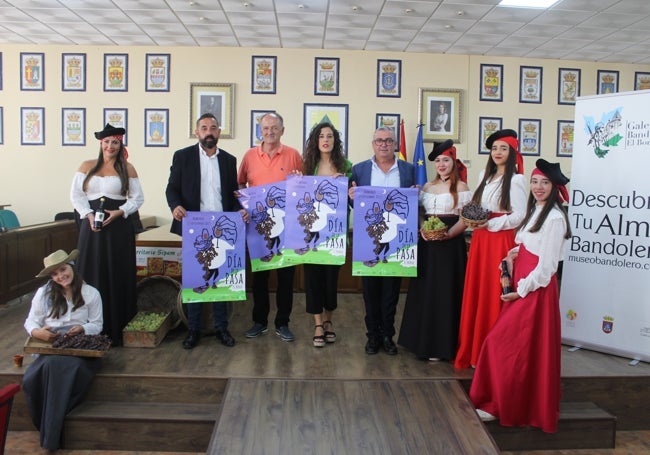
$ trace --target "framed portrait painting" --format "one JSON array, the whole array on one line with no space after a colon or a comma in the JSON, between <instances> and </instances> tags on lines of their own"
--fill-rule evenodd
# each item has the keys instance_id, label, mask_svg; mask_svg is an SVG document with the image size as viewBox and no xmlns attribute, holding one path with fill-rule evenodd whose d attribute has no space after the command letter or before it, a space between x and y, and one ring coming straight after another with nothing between
<instances>
[{"instance_id":1,"label":"framed portrait painting","mask_svg":"<svg viewBox=\"0 0 650 455\"><path fill-rule=\"evenodd\" d=\"M399 98L401 95L401 68L402 64L401 60L377 60L377 97L392 97Z\"/></svg>"},{"instance_id":2,"label":"framed portrait painting","mask_svg":"<svg viewBox=\"0 0 650 455\"><path fill-rule=\"evenodd\" d=\"M170 144L168 140L169 136L168 126L169 124L169 109L145 109L145 147L166 147Z\"/></svg>"},{"instance_id":3,"label":"framed portrait painting","mask_svg":"<svg viewBox=\"0 0 650 455\"><path fill-rule=\"evenodd\" d=\"M127 131L124 133L122 142L126 147L128 144L128 108L103 108L103 121L102 125L110 124L117 128L123 128Z\"/></svg>"},{"instance_id":4,"label":"framed portrait painting","mask_svg":"<svg viewBox=\"0 0 650 455\"><path fill-rule=\"evenodd\" d=\"M519 100L520 103L535 103L539 104L542 103L542 86L543 68L535 66L520 66L520 77Z\"/></svg>"},{"instance_id":5,"label":"framed portrait painting","mask_svg":"<svg viewBox=\"0 0 650 455\"><path fill-rule=\"evenodd\" d=\"M573 157L574 128L574 121L564 120L557 120L557 157Z\"/></svg>"},{"instance_id":6,"label":"framed portrait painting","mask_svg":"<svg viewBox=\"0 0 650 455\"><path fill-rule=\"evenodd\" d=\"M580 96L581 70L576 68L560 68L558 74L558 104L574 105L578 96Z\"/></svg>"},{"instance_id":7,"label":"framed portrait painting","mask_svg":"<svg viewBox=\"0 0 650 455\"><path fill-rule=\"evenodd\" d=\"M146 54L146 66L145 71L146 77L145 90L148 92L152 91L169 92L170 90L170 54Z\"/></svg>"},{"instance_id":8,"label":"framed portrait painting","mask_svg":"<svg viewBox=\"0 0 650 455\"><path fill-rule=\"evenodd\" d=\"M313 127L320 123L327 121L331 123L339 132L346 156L347 156L348 118L348 114L349 104L315 104L305 103L303 108L304 128L303 144L305 144Z\"/></svg>"},{"instance_id":9,"label":"framed portrait painting","mask_svg":"<svg viewBox=\"0 0 650 455\"><path fill-rule=\"evenodd\" d=\"M456 143L460 142L461 132L462 89L448 89L420 88L419 93L419 117L424 125L423 136L424 142L441 141L451 139Z\"/></svg>"},{"instance_id":10,"label":"framed portrait painting","mask_svg":"<svg viewBox=\"0 0 650 455\"><path fill-rule=\"evenodd\" d=\"M277 56L256 56L252 56L251 73L251 93L256 94L276 94Z\"/></svg>"},{"instance_id":11,"label":"framed portrait painting","mask_svg":"<svg viewBox=\"0 0 650 455\"><path fill-rule=\"evenodd\" d=\"M28 91L43 91L44 89L45 74L44 61L44 53L32 53L20 52L20 73L21 71L20 86L21 90Z\"/></svg>"},{"instance_id":12,"label":"framed portrait painting","mask_svg":"<svg viewBox=\"0 0 650 455\"><path fill-rule=\"evenodd\" d=\"M486 147L485 143L487 138L492 134L497 131L502 129L502 117L479 117L479 154L490 154L491 151Z\"/></svg>"},{"instance_id":13,"label":"framed portrait painting","mask_svg":"<svg viewBox=\"0 0 650 455\"><path fill-rule=\"evenodd\" d=\"M315 57L315 64L314 95L322 95L339 96L339 58L323 58Z\"/></svg>"},{"instance_id":14,"label":"framed portrait painting","mask_svg":"<svg viewBox=\"0 0 650 455\"><path fill-rule=\"evenodd\" d=\"M21 107L21 145L45 145L45 107Z\"/></svg>"},{"instance_id":15,"label":"framed portrait painting","mask_svg":"<svg viewBox=\"0 0 650 455\"><path fill-rule=\"evenodd\" d=\"M634 90L645 90L650 89L650 72L635 72L634 81Z\"/></svg>"},{"instance_id":16,"label":"framed portrait painting","mask_svg":"<svg viewBox=\"0 0 650 455\"><path fill-rule=\"evenodd\" d=\"M62 108L62 146L86 146L86 108Z\"/></svg>"},{"instance_id":17,"label":"framed portrait painting","mask_svg":"<svg viewBox=\"0 0 650 455\"><path fill-rule=\"evenodd\" d=\"M275 112L271 110L251 110L251 135L250 148L254 147L262 143L263 140L261 128L261 120L263 116L269 113Z\"/></svg>"},{"instance_id":18,"label":"framed portrait painting","mask_svg":"<svg viewBox=\"0 0 650 455\"><path fill-rule=\"evenodd\" d=\"M394 133L396 140L395 146L395 150L399 150L401 138L400 133L400 114L382 113L377 113L376 116L375 128L385 127L391 129Z\"/></svg>"},{"instance_id":19,"label":"framed portrait painting","mask_svg":"<svg viewBox=\"0 0 650 455\"><path fill-rule=\"evenodd\" d=\"M519 131L518 131L520 146L520 154L527 156L540 156L541 146L541 119L519 119Z\"/></svg>"},{"instance_id":20,"label":"framed portrait painting","mask_svg":"<svg viewBox=\"0 0 650 455\"><path fill-rule=\"evenodd\" d=\"M86 91L86 53L80 53L74 54L68 53L62 53L62 91Z\"/></svg>"},{"instance_id":21,"label":"framed portrait painting","mask_svg":"<svg viewBox=\"0 0 650 455\"><path fill-rule=\"evenodd\" d=\"M619 71L611 70L597 70L597 94L617 93L619 88Z\"/></svg>"},{"instance_id":22,"label":"framed portrait painting","mask_svg":"<svg viewBox=\"0 0 650 455\"><path fill-rule=\"evenodd\" d=\"M128 91L128 54L104 54L104 91Z\"/></svg>"},{"instance_id":23,"label":"framed portrait painting","mask_svg":"<svg viewBox=\"0 0 650 455\"><path fill-rule=\"evenodd\" d=\"M497 64L480 64L480 101L496 101L500 102L503 101L503 65Z\"/></svg>"},{"instance_id":24,"label":"framed portrait painting","mask_svg":"<svg viewBox=\"0 0 650 455\"><path fill-rule=\"evenodd\" d=\"M234 83L190 83L190 105L189 136L193 139L197 120L203 113L211 113L218 119L221 130L221 138L230 139L234 137Z\"/></svg>"}]
</instances>

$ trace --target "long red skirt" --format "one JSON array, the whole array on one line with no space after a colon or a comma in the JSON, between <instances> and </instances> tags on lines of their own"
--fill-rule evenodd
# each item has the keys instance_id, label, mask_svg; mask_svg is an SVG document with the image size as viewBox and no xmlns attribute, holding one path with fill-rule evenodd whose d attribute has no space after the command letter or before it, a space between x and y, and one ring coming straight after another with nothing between
<instances>
[{"instance_id":1,"label":"long red skirt","mask_svg":"<svg viewBox=\"0 0 650 455\"><path fill-rule=\"evenodd\" d=\"M501 292L499 264L502 259L506 256L508 251L515 246L513 230L507 230L491 232L486 229L478 229L473 232L465 278L460 323L458 348L454 364L455 368L464 369L476 364L484 340L499 316L502 304L500 298Z\"/></svg>"},{"instance_id":2,"label":"long red skirt","mask_svg":"<svg viewBox=\"0 0 650 455\"><path fill-rule=\"evenodd\" d=\"M540 428L545 432L556 433L559 414L559 405L561 394L561 336L558 287L555 274L548 285L512 302L504 303L501 315L485 340L476 368L470 390L470 397L476 408L481 409L499 418L501 426L530 426ZM514 271L514 283L529 273L537 265L538 257L529 252L521 244Z\"/></svg>"}]
</instances>

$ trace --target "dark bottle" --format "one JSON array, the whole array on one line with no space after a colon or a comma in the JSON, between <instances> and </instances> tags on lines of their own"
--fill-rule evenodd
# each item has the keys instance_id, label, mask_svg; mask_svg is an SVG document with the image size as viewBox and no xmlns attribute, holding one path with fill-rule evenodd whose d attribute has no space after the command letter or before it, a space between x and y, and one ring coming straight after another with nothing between
<instances>
[{"instance_id":1,"label":"dark bottle","mask_svg":"<svg viewBox=\"0 0 650 455\"><path fill-rule=\"evenodd\" d=\"M100 200L99 206L95 212L94 217L94 229L98 230L102 229L105 216L104 207L105 198L103 196Z\"/></svg>"},{"instance_id":2,"label":"dark bottle","mask_svg":"<svg viewBox=\"0 0 650 455\"><path fill-rule=\"evenodd\" d=\"M512 285L512 281L510 273L508 271L507 263L504 259L501 263L501 272L500 281L503 295L513 292Z\"/></svg>"}]
</instances>

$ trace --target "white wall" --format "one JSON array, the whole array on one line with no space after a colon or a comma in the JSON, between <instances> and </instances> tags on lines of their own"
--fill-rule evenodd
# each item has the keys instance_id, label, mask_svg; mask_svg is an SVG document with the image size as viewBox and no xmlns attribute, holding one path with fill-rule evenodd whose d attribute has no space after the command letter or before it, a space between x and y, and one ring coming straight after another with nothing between
<instances>
[{"instance_id":1,"label":"white wall","mask_svg":"<svg viewBox=\"0 0 650 455\"><path fill-rule=\"evenodd\" d=\"M196 141L189 136L190 111L190 82L235 83L234 138L220 140L220 146L240 158L250 145L250 110L274 109L284 115L286 131L282 142L300 149L303 138L303 103L349 104L348 149L351 161L358 162L371 156L370 141L375 124L375 113L399 113L405 121L408 158L412 159L419 113L418 96L420 87L463 90L464 100L461 122L462 132L458 150L459 157L470 162L469 183L474 189L479 171L485 166L486 156L478 154L478 120L480 116L503 117L503 127L518 130L518 118L542 118L542 158L561 162L564 169L570 169L570 158L556 158L556 124L558 119L571 120L574 114L573 106L557 105L558 67L582 69L581 95L596 93L597 70L619 70L620 91L633 90L634 71L650 72L650 66L550 60L538 60L477 56L382 52L284 49L228 48L185 48L4 45L2 49L2 86L0 104L3 108L3 142L0 146L0 204L11 204L22 225L51 221L56 212L71 210L68 194L72 175L82 161L98 156L99 146L92 133L103 128L103 108L128 108L129 158L139 173L145 194L145 203L140 213L158 216L158 225L171 221L164 194L173 152ZM277 55L277 94L251 94L251 55ZM314 57L340 57L340 96L314 96ZM171 92L145 92L145 57L147 53L171 53ZM83 92L62 92L61 87L61 53L87 53L87 90ZM376 98L376 78L377 58L402 60L402 89L400 98ZM103 57L104 53L129 53L128 92L103 92ZM168 108L170 112L169 147L144 147L144 108ZM45 107L45 146L20 146L20 107ZM20 52L43 52L45 56L45 91L20 91ZM61 146L61 110L65 108L86 107L86 147ZM504 102L479 102L480 64L500 64L504 66ZM519 65L543 66L543 104L519 104ZM537 157L526 157L526 172L530 172ZM431 149L431 144L425 144L426 153Z\"/></svg>"}]
</instances>

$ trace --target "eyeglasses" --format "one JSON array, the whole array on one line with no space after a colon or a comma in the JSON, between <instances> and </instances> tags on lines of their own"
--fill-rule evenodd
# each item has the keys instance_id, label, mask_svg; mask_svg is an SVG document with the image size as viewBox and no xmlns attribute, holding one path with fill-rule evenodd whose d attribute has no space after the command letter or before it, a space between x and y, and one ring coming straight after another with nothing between
<instances>
[{"instance_id":1,"label":"eyeglasses","mask_svg":"<svg viewBox=\"0 0 650 455\"><path fill-rule=\"evenodd\" d=\"M390 138L383 139L377 138L373 140L373 143L378 146L384 145L388 146L392 146L395 142L394 139Z\"/></svg>"}]
</instances>

